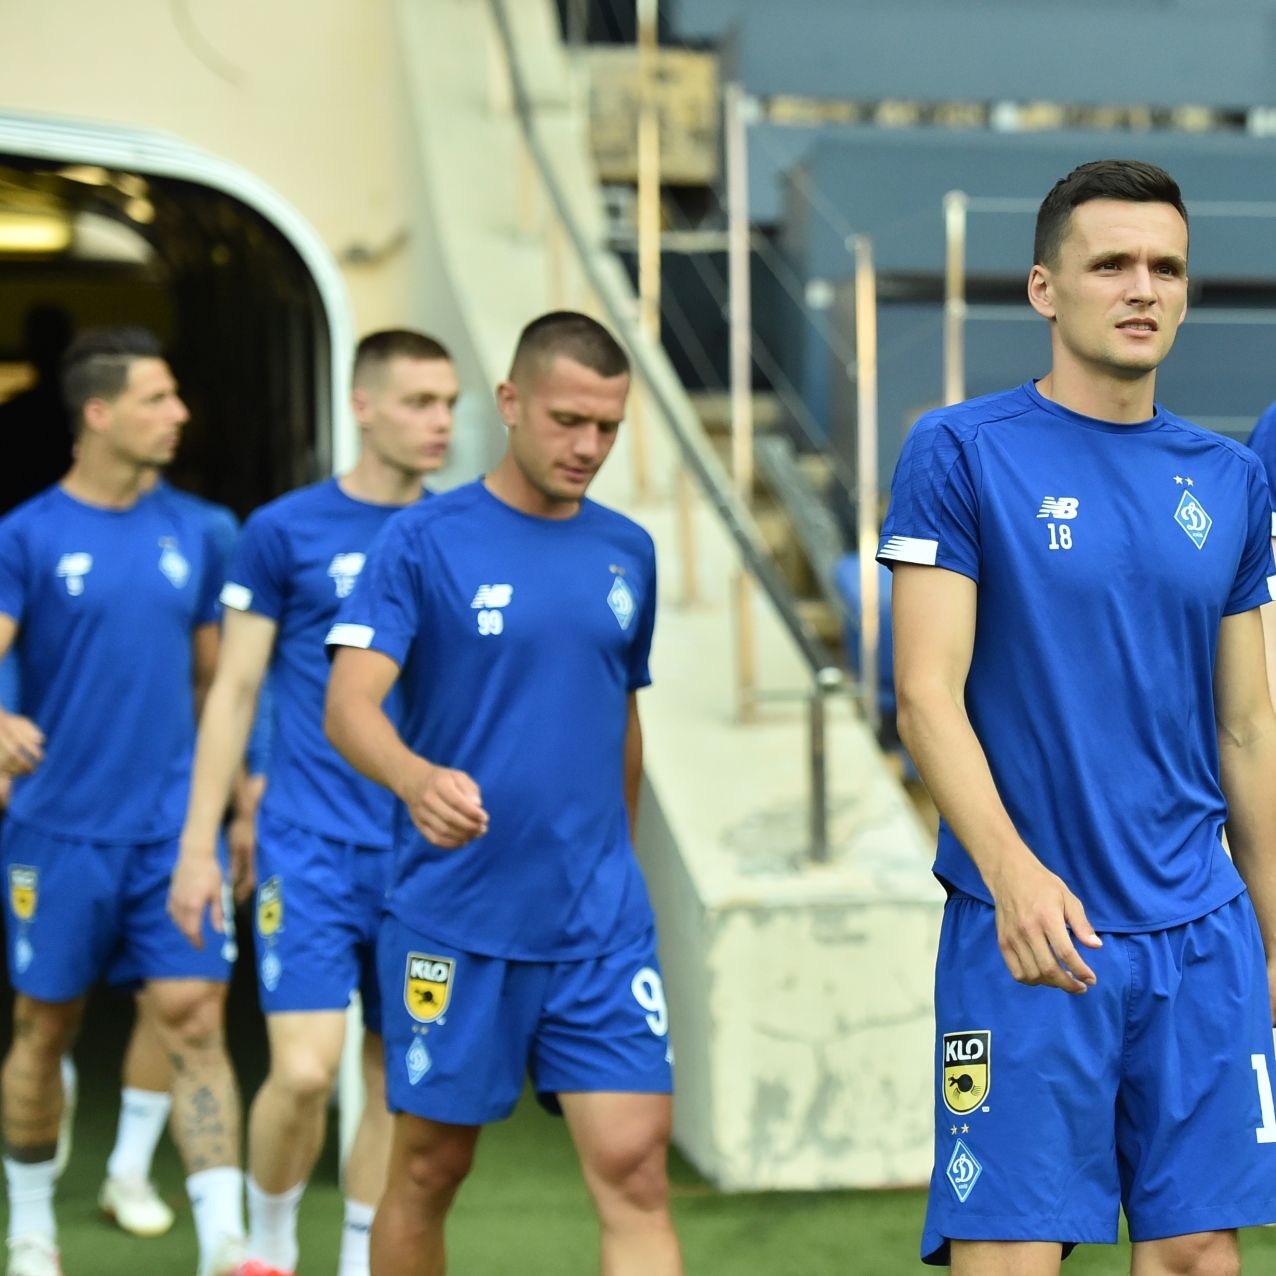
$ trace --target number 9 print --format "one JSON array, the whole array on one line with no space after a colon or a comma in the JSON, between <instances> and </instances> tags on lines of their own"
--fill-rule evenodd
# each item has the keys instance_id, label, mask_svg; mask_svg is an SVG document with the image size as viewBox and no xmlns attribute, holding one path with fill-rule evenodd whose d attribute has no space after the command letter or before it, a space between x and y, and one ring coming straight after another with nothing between
<instances>
[{"instance_id":1,"label":"number 9 print","mask_svg":"<svg viewBox=\"0 0 1276 1276\"><path fill-rule=\"evenodd\" d=\"M632 977L631 990L635 999L644 1011L647 1023L652 1033L660 1038L668 1034L668 1019L667 1006L660 973L649 967L643 967Z\"/></svg>"}]
</instances>

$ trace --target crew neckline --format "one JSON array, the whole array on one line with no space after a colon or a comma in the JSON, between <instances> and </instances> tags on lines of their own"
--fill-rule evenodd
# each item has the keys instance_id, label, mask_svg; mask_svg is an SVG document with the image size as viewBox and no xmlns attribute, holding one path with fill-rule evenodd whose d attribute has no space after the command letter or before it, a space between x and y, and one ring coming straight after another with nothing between
<instances>
[{"instance_id":1,"label":"crew neckline","mask_svg":"<svg viewBox=\"0 0 1276 1276\"><path fill-rule=\"evenodd\" d=\"M587 497L582 496L575 513L566 518L552 518L523 511L505 501L490 490L486 485L486 475L482 475L474 482L487 500L510 515L535 525L549 527L574 525L584 516L587 508L591 503Z\"/></svg>"},{"instance_id":2,"label":"crew neckline","mask_svg":"<svg viewBox=\"0 0 1276 1276\"><path fill-rule=\"evenodd\" d=\"M406 504L390 503L370 501L354 495L344 489L341 482L341 476L331 476L329 481L342 498L359 507L376 510L402 510L412 508L428 491L423 480L420 495L415 499Z\"/></svg>"},{"instance_id":3,"label":"crew neckline","mask_svg":"<svg viewBox=\"0 0 1276 1276\"><path fill-rule=\"evenodd\" d=\"M1037 406L1070 423L1079 427L1104 433L1125 435L1146 433L1155 430L1164 424L1165 417L1163 409L1154 402L1154 415L1146 420L1130 423L1118 423L1085 415L1047 398L1038 391L1035 379L1025 383L1022 388Z\"/></svg>"}]
</instances>

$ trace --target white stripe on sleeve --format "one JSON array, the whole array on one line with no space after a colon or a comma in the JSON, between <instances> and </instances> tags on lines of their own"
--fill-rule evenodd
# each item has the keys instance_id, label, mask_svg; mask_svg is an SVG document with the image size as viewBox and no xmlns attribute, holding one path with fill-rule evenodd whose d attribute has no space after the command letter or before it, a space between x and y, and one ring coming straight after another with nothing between
<instances>
[{"instance_id":1,"label":"white stripe on sleeve","mask_svg":"<svg viewBox=\"0 0 1276 1276\"><path fill-rule=\"evenodd\" d=\"M223 586L219 596L219 600L223 606L239 611L246 611L250 609L253 597L253 591L247 587L237 583L228 581Z\"/></svg>"},{"instance_id":2,"label":"white stripe on sleeve","mask_svg":"<svg viewBox=\"0 0 1276 1276\"><path fill-rule=\"evenodd\" d=\"M325 645L334 646L342 646L365 649L370 648L375 632L374 628L367 625L339 622L332 626L325 639Z\"/></svg>"},{"instance_id":3,"label":"white stripe on sleeve","mask_svg":"<svg viewBox=\"0 0 1276 1276\"><path fill-rule=\"evenodd\" d=\"M899 536L893 536L886 539L880 547L878 557L885 559L894 560L924 565L936 565L938 541L927 539Z\"/></svg>"}]
</instances>

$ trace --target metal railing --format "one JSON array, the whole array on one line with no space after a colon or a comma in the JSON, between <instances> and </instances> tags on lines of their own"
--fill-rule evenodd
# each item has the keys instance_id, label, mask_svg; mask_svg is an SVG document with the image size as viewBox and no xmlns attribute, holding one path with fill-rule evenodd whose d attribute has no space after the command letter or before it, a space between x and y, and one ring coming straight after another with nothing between
<instances>
[{"instance_id":1,"label":"metal railing","mask_svg":"<svg viewBox=\"0 0 1276 1276\"><path fill-rule=\"evenodd\" d=\"M828 794L825 730L826 698L846 684L842 670L831 662L795 606L786 584L769 558L754 519L703 440L700 423L667 393L648 341L613 290L602 263L604 250L587 238L567 198L539 132L519 60L505 0L489 0L509 76L513 105L528 147L554 211L607 320L628 348L637 381L643 385L645 396L669 430L686 471L694 478L709 506L737 546L747 572L768 597L808 671L809 813L810 856L820 862L829 857Z\"/></svg>"}]
</instances>

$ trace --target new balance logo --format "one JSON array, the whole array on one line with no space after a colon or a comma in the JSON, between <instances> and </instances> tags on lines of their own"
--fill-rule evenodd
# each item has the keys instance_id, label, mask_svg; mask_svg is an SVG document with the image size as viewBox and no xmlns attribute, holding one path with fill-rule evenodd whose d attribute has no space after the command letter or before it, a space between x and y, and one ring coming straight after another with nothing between
<instances>
[{"instance_id":1,"label":"new balance logo","mask_svg":"<svg viewBox=\"0 0 1276 1276\"><path fill-rule=\"evenodd\" d=\"M483 584L478 589L471 603L472 609L485 609L502 608L510 604L514 587L510 584Z\"/></svg>"},{"instance_id":2,"label":"new balance logo","mask_svg":"<svg viewBox=\"0 0 1276 1276\"><path fill-rule=\"evenodd\" d=\"M1036 517L1040 519L1053 519L1070 520L1077 517L1079 505L1079 498L1045 496Z\"/></svg>"}]
</instances>

